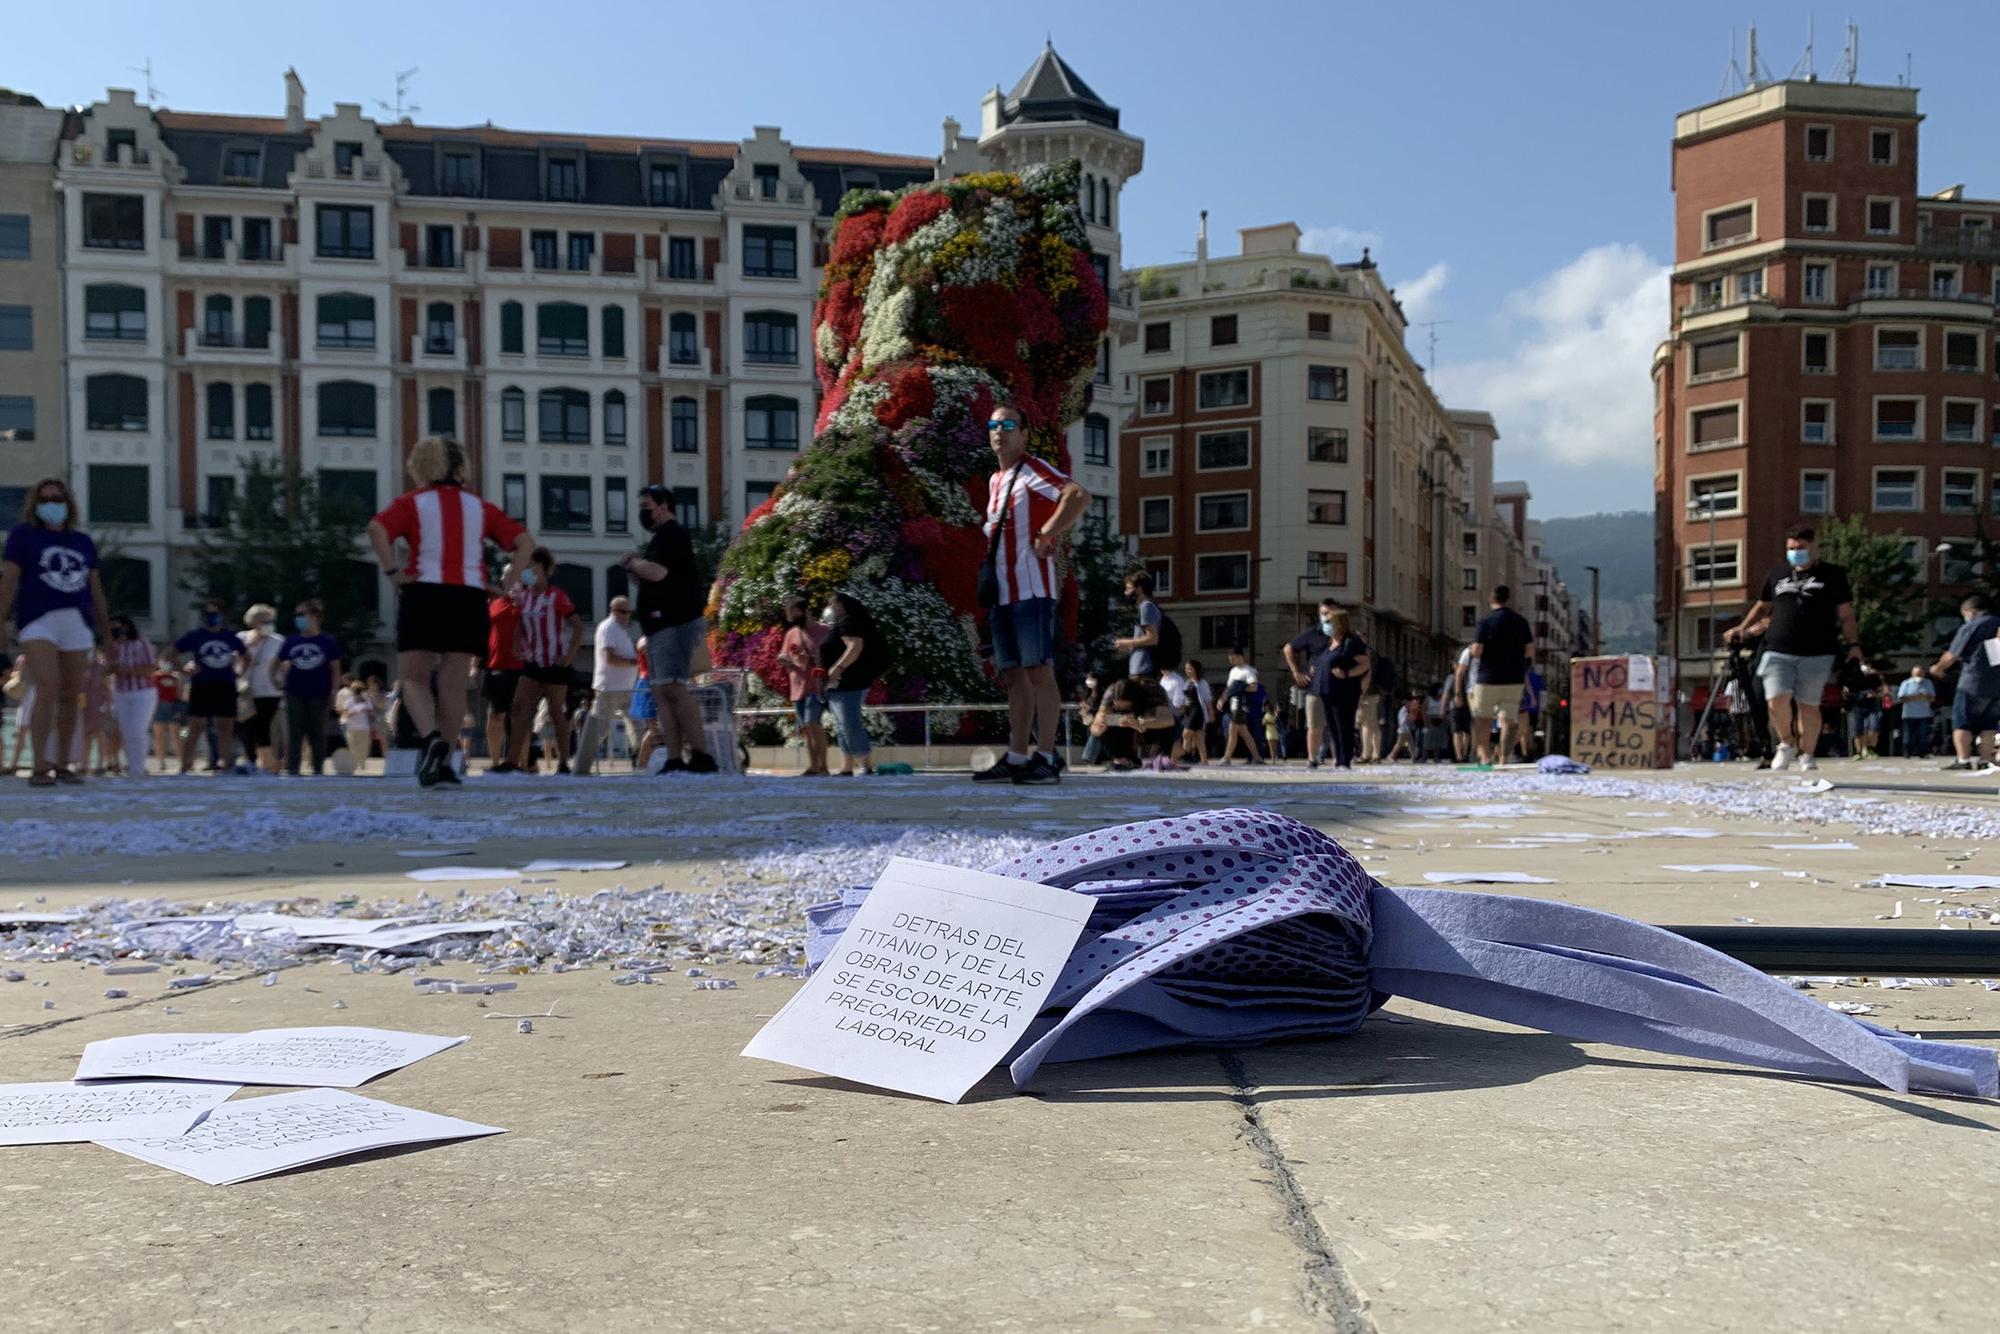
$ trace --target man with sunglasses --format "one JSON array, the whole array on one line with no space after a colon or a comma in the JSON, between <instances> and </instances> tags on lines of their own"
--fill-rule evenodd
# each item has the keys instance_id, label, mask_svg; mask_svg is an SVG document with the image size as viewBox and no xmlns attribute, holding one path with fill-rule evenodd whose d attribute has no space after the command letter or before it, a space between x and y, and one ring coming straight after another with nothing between
<instances>
[{"instance_id":1,"label":"man with sunglasses","mask_svg":"<svg viewBox=\"0 0 2000 1334\"><path fill-rule=\"evenodd\" d=\"M1010 737L1008 753L991 767L974 775L975 781L1038 785L1060 782L1055 750L1061 703L1053 667L1058 578L1054 557L1066 535L1080 519L1089 502L1088 492L1049 463L1028 455L1029 436L1018 408L1002 399L989 414L988 431L997 466L990 479L986 524L998 600L988 611L994 665L1008 698Z\"/></svg>"}]
</instances>

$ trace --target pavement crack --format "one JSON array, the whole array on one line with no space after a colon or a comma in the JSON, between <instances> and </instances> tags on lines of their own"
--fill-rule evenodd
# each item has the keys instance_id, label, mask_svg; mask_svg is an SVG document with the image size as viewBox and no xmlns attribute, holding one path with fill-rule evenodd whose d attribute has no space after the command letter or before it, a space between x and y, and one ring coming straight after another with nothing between
<instances>
[{"instance_id":1,"label":"pavement crack","mask_svg":"<svg viewBox=\"0 0 2000 1334\"><path fill-rule=\"evenodd\" d=\"M197 988L171 989L159 995L129 999L126 1003L95 1008L66 1014L43 1021L0 1026L0 1039L28 1037L92 1018L144 1009L151 1006L169 1003L176 999L219 990L261 977L261 972L220 979Z\"/></svg>"},{"instance_id":2,"label":"pavement crack","mask_svg":"<svg viewBox=\"0 0 2000 1334\"><path fill-rule=\"evenodd\" d=\"M1304 1304L1308 1314L1341 1334L1379 1334L1366 1304L1332 1248L1291 1168L1291 1163L1277 1143L1243 1062L1234 1052L1222 1052L1218 1057L1230 1085L1231 1096L1243 1118L1245 1135L1268 1169L1270 1183L1284 1210L1284 1227L1303 1255Z\"/></svg>"}]
</instances>

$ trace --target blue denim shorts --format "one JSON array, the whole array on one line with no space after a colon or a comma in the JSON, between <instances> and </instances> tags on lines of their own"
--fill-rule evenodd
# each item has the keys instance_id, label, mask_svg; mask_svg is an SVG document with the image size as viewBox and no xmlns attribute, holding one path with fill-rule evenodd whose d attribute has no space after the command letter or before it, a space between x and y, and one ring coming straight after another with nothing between
<instances>
[{"instance_id":1,"label":"blue denim shorts","mask_svg":"<svg viewBox=\"0 0 2000 1334\"><path fill-rule=\"evenodd\" d=\"M706 625L704 617L697 617L679 625L663 627L648 634L646 644L650 679L654 686L689 682L693 654L705 637Z\"/></svg>"},{"instance_id":2,"label":"blue denim shorts","mask_svg":"<svg viewBox=\"0 0 2000 1334\"><path fill-rule=\"evenodd\" d=\"M1026 599L992 608L989 621L994 648L993 665L998 671L1050 664L1054 659L1055 601L1052 597Z\"/></svg>"},{"instance_id":3,"label":"blue denim shorts","mask_svg":"<svg viewBox=\"0 0 2000 1334\"><path fill-rule=\"evenodd\" d=\"M1982 698L1973 695L1961 688L1954 697L1952 705L1952 722L1954 730L1971 732L1976 734L2000 729L2000 697Z\"/></svg>"},{"instance_id":4,"label":"blue denim shorts","mask_svg":"<svg viewBox=\"0 0 2000 1334\"><path fill-rule=\"evenodd\" d=\"M818 725L823 721L827 708L826 700L821 696L813 696L809 695L794 701L795 720L802 726Z\"/></svg>"},{"instance_id":5,"label":"blue denim shorts","mask_svg":"<svg viewBox=\"0 0 2000 1334\"><path fill-rule=\"evenodd\" d=\"M1759 664L1758 673L1766 700L1784 696L1792 696L1817 707L1834 664L1834 655L1804 656L1765 651Z\"/></svg>"}]
</instances>

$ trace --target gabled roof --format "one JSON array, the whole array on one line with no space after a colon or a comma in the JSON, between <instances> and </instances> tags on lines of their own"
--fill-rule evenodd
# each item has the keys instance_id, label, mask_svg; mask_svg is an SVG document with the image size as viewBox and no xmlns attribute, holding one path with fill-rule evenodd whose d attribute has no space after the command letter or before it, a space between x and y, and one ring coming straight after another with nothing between
<instances>
[{"instance_id":1,"label":"gabled roof","mask_svg":"<svg viewBox=\"0 0 2000 1334\"><path fill-rule=\"evenodd\" d=\"M1104 102L1056 52L1051 41L1001 105L1001 123L1084 121L1116 129L1119 123L1119 111Z\"/></svg>"}]
</instances>

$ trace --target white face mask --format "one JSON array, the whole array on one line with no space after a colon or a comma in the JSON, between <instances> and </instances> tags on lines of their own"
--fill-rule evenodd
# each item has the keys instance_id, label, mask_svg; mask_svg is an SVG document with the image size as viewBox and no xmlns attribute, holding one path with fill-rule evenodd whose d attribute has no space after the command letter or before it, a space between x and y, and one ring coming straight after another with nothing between
<instances>
[{"instance_id":1,"label":"white face mask","mask_svg":"<svg viewBox=\"0 0 2000 1334\"><path fill-rule=\"evenodd\" d=\"M537 581L537 572L532 569L522 571L518 577L521 588L533 588Z\"/></svg>"},{"instance_id":2,"label":"white face mask","mask_svg":"<svg viewBox=\"0 0 2000 1334\"><path fill-rule=\"evenodd\" d=\"M832 626L838 618L834 609L829 607L822 612L820 618L820 624L827 626Z\"/></svg>"}]
</instances>

